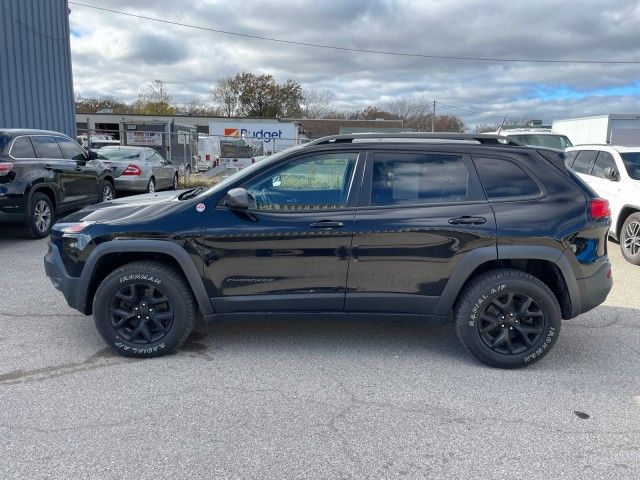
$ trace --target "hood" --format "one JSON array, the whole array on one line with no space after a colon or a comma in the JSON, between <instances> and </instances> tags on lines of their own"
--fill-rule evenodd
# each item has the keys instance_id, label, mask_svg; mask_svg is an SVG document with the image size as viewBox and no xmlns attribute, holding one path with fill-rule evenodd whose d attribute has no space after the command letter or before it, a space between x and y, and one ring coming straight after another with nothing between
<instances>
[{"instance_id":1,"label":"hood","mask_svg":"<svg viewBox=\"0 0 640 480\"><path fill-rule=\"evenodd\" d=\"M125 223L148 222L192 203L192 199L181 201L177 197L186 190L172 191L160 192L153 194L143 194L116 199L112 201L99 203L85 208L69 215L60 220L61 223L80 222L113 223Z\"/></svg>"}]
</instances>

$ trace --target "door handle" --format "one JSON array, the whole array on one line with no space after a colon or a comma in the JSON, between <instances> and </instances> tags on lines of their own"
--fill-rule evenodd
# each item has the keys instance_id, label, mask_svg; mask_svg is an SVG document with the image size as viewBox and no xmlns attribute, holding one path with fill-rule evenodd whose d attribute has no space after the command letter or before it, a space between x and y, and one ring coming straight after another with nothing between
<instances>
[{"instance_id":1,"label":"door handle","mask_svg":"<svg viewBox=\"0 0 640 480\"><path fill-rule=\"evenodd\" d=\"M338 228L344 227L344 223L339 221L335 221L326 220L322 221L321 221L310 224L310 227L313 228L329 229Z\"/></svg>"},{"instance_id":2,"label":"door handle","mask_svg":"<svg viewBox=\"0 0 640 480\"><path fill-rule=\"evenodd\" d=\"M54 168L54 166L50 164L46 164L45 166L44 164L44 168L47 170L53 170Z\"/></svg>"},{"instance_id":3,"label":"door handle","mask_svg":"<svg viewBox=\"0 0 640 480\"><path fill-rule=\"evenodd\" d=\"M482 217L464 216L459 217L455 217L448 220L448 223L453 225L462 224L472 224L477 225L486 223L486 218Z\"/></svg>"}]
</instances>

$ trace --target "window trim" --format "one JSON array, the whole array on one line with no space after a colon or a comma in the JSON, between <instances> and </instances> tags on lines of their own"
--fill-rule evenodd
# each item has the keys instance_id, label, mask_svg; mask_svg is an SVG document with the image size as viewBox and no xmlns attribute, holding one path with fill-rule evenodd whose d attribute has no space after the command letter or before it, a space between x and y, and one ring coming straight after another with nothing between
<instances>
[{"instance_id":1,"label":"window trim","mask_svg":"<svg viewBox=\"0 0 640 480\"><path fill-rule=\"evenodd\" d=\"M414 149L382 149L369 150L367 153L366 169L363 176L358 208L368 210L374 209L405 208L435 207L444 206L469 205L487 203L476 171L472 164L470 155L466 153L449 151L438 151ZM460 157L467 170L469 176L468 195L468 199L463 201L449 202L430 202L404 203L385 205L372 205L371 201L373 174L373 164L377 153L436 155L440 156L444 155Z\"/></svg>"},{"instance_id":2,"label":"window trim","mask_svg":"<svg viewBox=\"0 0 640 480\"><path fill-rule=\"evenodd\" d=\"M11 159L18 160L29 160L30 158L14 157L11 153L16 140L20 138L26 137L31 145L34 153L34 157L31 158L36 159L39 158L31 140L31 135L19 135L14 137L9 148L7 156L8 155Z\"/></svg>"},{"instance_id":3,"label":"window trim","mask_svg":"<svg viewBox=\"0 0 640 480\"><path fill-rule=\"evenodd\" d=\"M485 197L489 203L495 203L516 202L530 200L541 199L546 197L548 193L544 185L529 167L510 157L506 157L501 155L476 154L472 155L474 169L476 169L476 161L481 161L482 158L492 158L506 161L515 165L525 172L526 175L538 186L539 190L538 194L522 195L492 199L487 194L484 185L481 180L479 172L476 170L481 187L484 193Z\"/></svg>"},{"instance_id":4,"label":"window trim","mask_svg":"<svg viewBox=\"0 0 640 480\"><path fill-rule=\"evenodd\" d=\"M51 137L59 150L60 150L61 158L52 158L52 160L65 160L64 153L56 140L56 136L62 135L60 134L27 134L26 136L30 137L30 142L32 137ZM38 153L36 148L32 140L32 145L37 159L46 159L51 157L41 157Z\"/></svg>"},{"instance_id":5,"label":"window trim","mask_svg":"<svg viewBox=\"0 0 640 480\"><path fill-rule=\"evenodd\" d=\"M298 214L306 214L316 212L341 212L354 211L357 207L357 202L361 187L365 160L366 154L366 150L355 148L351 149L333 149L296 152L292 155L284 158L265 169L257 171L252 175L241 179L237 182L227 187L227 191L236 188L240 187L244 188L246 184L268 172L280 167L284 164L315 156L345 153L356 153L356 163L348 189L346 205L342 208L317 209L283 210L271 210L249 209L245 211L252 214L283 214L287 215ZM215 208L229 210L223 203L227 192L224 192L217 203ZM360 181L356 180L359 176Z\"/></svg>"}]
</instances>

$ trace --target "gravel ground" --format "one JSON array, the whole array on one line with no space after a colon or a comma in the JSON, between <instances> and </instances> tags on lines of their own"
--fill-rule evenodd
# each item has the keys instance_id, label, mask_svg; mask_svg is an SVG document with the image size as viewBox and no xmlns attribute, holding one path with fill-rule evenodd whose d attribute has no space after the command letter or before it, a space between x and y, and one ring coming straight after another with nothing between
<instances>
[{"instance_id":1,"label":"gravel ground","mask_svg":"<svg viewBox=\"0 0 640 480\"><path fill-rule=\"evenodd\" d=\"M119 358L107 350L93 327L92 320L70 309L45 276L42 263L47 241L20 240L16 230L0 227L0 414L0 478L183 478L188 476L214 478L516 478L638 478L640 474L640 301L640 268L624 262L615 243L610 244L616 286L605 305L564 324L558 343L546 358L526 370L506 371L488 368L472 360L458 343L451 325L436 328L396 322L245 321L198 328L179 355L143 361Z\"/></svg>"}]
</instances>

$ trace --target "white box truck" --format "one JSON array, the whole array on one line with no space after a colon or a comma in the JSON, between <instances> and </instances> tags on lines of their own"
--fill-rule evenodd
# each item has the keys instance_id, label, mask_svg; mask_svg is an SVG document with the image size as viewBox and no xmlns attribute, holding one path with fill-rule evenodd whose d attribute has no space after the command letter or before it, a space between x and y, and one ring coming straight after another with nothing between
<instances>
[{"instance_id":1,"label":"white box truck","mask_svg":"<svg viewBox=\"0 0 640 480\"><path fill-rule=\"evenodd\" d=\"M298 123L292 122L281 122L276 120L242 119L230 119L221 118L209 120L209 135L211 135L226 139L244 139L250 141L258 141L262 143L264 154L269 154L281 151L296 145L300 144L299 129Z\"/></svg>"},{"instance_id":2,"label":"white box truck","mask_svg":"<svg viewBox=\"0 0 640 480\"><path fill-rule=\"evenodd\" d=\"M568 119L554 120L552 126L552 131L566 135L574 145L595 144L607 144L619 146L640 146L640 114L609 114L597 116Z\"/></svg>"}]
</instances>

